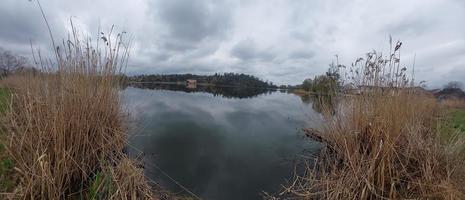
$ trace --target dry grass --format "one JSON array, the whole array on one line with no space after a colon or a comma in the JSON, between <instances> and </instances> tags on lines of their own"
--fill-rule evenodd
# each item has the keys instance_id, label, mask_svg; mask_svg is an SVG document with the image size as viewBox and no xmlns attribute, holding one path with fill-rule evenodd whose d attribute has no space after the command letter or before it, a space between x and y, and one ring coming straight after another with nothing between
<instances>
[{"instance_id":1,"label":"dry grass","mask_svg":"<svg viewBox=\"0 0 465 200\"><path fill-rule=\"evenodd\" d=\"M355 86L368 86L361 95L343 99L340 103L336 113L325 113L327 124L317 133L313 133L315 138L319 138L325 143L326 147L314 165L307 169L305 174L297 177L283 193L287 198L306 199L465 199L465 134L457 130L453 133L448 133L449 137L444 138L444 129L438 128L445 109L431 96L408 86L412 84L407 81L404 68L399 66L396 52L399 48L386 59L379 55L367 55L366 62L356 71L365 71L353 82ZM397 72L392 76L389 72Z\"/></svg>"},{"instance_id":2,"label":"dry grass","mask_svg":"<svg viewBox=\"0 0 465 200\"><path fill-rule=\"evenodd\" d=\"M465 109L465 100L463 99L446 99L442 101L441 100L441 104L449 108L452 108Z\"/></svg>"},{"instance_id":3,"label":"dry grass","mask_svg":"<svg viewBox=\"0 0 465 200\"><path fill-rule=\"evenodd\" d=\"M309 169L308 174L297 179L290 191L297 196L304 198L347 199L382 199L417 198L464 199L464 177L464 137L455 134L455 138L441 143L441 136L435 127L438 121L436 116L440 115L440 108L433 98L410 93L405 91L389 97L373 97L360 96L343 103L345 109L329 119L327 124L322 130L320 135L327 142L328 148L321 156L318 165L314 168Z\"/></svg>"},{"instance_id":4,"label":"dry grass","mask_svg":"<svg viewBox=\"0 0 465 200\"><path fill-rule=\"evenodd\" d=\"M127 157L123 156L116 162L110 165L103 166L100 173L95 176L93 181L87 194L88 199L154 199L154 195L151 190L143 173L143 170L136 167L136 163Z\"/></svg>"},{"instance_id":5,"label":"dry grass","mask_svg":"<svg viewBox=\"0 0 465 200\"><path fill-rule=\"evenodd\" d=\"M126 143L126 128L124 122L124 116L121 110L117 75L125 64L128 53L127 49L123 42L123 34L119 34L113 38L109 35L100 35L105 41L100 46L103 50L98 47L94 48L90 39L81 40L73 27L73 38L63 41L63 45L56 49L56 61L54 66L49 60L41 58L40 54L36 54L37 63L42 69L43 73L15 75L3 80L3 84L10 88L13 92L10 107L3 120L6 140L2 141L15 164L15 168L19 176L19 182L14 193L18 199L64 199L88 196L89 190L96 181L92 179L99 173L104 173L106 177L110 177L110 184L114 191L108 198L115 199L147 199L152 198L149 187L140 170L122 154L122 150ZM97 192L104 189L99 186Z\"/></svg>"}]
</instances>

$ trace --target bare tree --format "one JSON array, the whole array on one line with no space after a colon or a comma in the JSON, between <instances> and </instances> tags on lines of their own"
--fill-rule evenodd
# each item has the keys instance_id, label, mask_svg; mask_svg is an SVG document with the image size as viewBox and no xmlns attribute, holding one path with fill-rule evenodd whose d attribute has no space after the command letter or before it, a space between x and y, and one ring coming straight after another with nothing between
<instances>
[{"instance_id":1,"label":"bare tree","mask_svg":"<svg viewBox=\"0 0 465 200\"><path fill-rule=\"evenodd\" d=\"M25 57L13 54L11 51L7 51L2 48L0 48L0 76L6 76L14 72L19 69L26 67L27 63L27 59Z\"/></svg>"}]
</instances>

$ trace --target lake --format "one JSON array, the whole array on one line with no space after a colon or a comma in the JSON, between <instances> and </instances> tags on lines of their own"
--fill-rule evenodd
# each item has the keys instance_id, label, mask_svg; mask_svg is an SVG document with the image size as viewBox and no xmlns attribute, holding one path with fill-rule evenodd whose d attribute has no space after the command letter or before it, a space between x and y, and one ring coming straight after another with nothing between
<instances>
[{"instance_id":1,"label":"lake","mask_svg":"<svg viewBox=\"0 0 465 200\"><path fill-rule=\"evenodd\" d=\"M282 190L281 185L292 178L295 163L304 152L317 152L320 146L316 143L304 138L301 129L307 127L318 127L321 123L321 115L313 109L311 99L275 90L204 87L189 89L181 85L137 84L123 90L123 100L130 114L130 146L142 152L145 173L150 179L159 183L172 192L187 193L172 180L174 180L205 200L260 199L263 191L273 194ZM135 155L134 151L129 148L130 154Z\"/></svg>"}]
</instances>

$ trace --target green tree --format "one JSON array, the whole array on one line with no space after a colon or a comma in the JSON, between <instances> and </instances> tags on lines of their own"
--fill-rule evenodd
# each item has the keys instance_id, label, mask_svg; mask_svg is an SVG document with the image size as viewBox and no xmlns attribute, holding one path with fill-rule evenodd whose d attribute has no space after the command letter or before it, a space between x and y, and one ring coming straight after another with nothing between
<instances>
[{"instance_id":1,"label":"green tree","mask_svg":"<svg viewBox=\"0 0 465 200\"><path fill-rule=\"evenodd\" d=\"M305 79L302 84L302 89L306 91L310 91L312 89L313 81L312 79Z\"/></svg>"}]
</instances>

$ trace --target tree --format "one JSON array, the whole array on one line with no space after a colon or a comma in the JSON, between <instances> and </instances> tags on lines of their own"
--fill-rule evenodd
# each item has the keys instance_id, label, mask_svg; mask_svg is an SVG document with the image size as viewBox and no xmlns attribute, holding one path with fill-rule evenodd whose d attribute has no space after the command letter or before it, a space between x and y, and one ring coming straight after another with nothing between
<instances>
[{"instance_id":1,"label":"tree","mask_svg":"<svg viewBox=\"0 0 465 200\"><path fill-rule=\"evenodd\" d=\"M339 56L335 54L336 62L335 64L334 61L330 64L329 63L329 67L326 73L326 76L332 79L337 84L333 86L338 88L333 88L336 89L337 89L343 86L344 84L341 74L341 69L345 69L346 67L346 66L339 64Z\"/></svg>"},{"instance_id":2,"label":"tree","mask_svg":"<svg viewBox=\"0 0 465 200\"><path fill-rule=\"evenodd\" d=\"M254 76L250 75L234 73L226 73L222 74L216 73L213 75L206 75L184 74L152 75L145 75L133 76L129 78L130 81L135 82L184 82L188 79L196 79L198 83L221 86L251 87L266 88L276 88L278 87L269 81L264 81Z\"/></svg>"},{"instance_id":3,"label":"tree","mask_svg":"<svg viewBox=\"0 0 465 200\"><path fill-rule=\"evenodd\" d=\"M321 75L314 78L312 86L312 91L316 93L328 95L332 95L336 94L338 87L337 80L333 77L326 75Z\"/></svg>"},{"instance_id":4,"label":"tree","mask_svg":"<svg viewBox=\"0 0 465 200\"><path fill-rule=\"evenodd\" d=\"M456 81L452 81L450 82L447 84L446 84L444 88L447 89L461 89L463 86L464 85L460 82Z\"/></svg>"},{"instance_id":5,"label":"tree","mask_svg":"<svg viewBox=\"0 0 465 200\"><path fill-rule=\"evenodd\" d=\"M312 79L305 79L302 84L302 89L306 91L310 91L312 89L312 85L313 81Z\"/></svg>"},{"instance_id":6,"label":"tree","mask_svg":"<svg viewBox=\"0 0 465 200\"><path fill-rule=\"evenodd\" d=\"M26 67L27 61L26 57L16 55L11 52L12 51L7 51L1 48L0 49L0 76L6 76L14 72L19 69Z\"/></svg>"}]
</instances>

